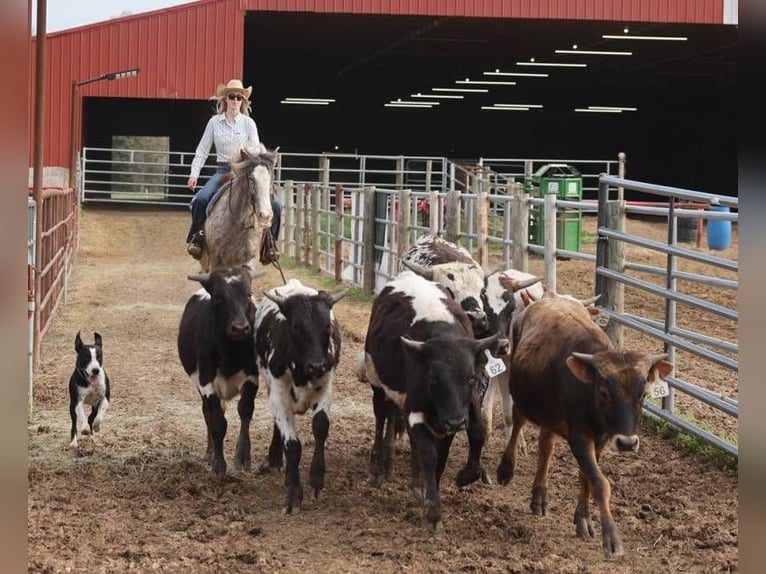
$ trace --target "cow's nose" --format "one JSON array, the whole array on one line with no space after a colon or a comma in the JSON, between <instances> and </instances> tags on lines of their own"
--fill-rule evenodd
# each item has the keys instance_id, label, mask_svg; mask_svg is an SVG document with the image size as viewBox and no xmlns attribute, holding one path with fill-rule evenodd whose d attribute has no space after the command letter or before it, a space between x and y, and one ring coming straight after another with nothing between
<instances>
[{"instance_id":1,"label":"cow's nose","mask_svg":"<svg viewBox=\"0 0 766 574\"><path fill-rule=\"evenodd\" d=\"M248 321L241 322L234 322L230 324L229 334L232 339L237 340L241 340L245 338L250 335L251 331L251 327Z\"/></svg>"},{"instance_id":2,"label":"cow's nose","mask_svg":"<svg viewBox=\"0 0 766 574\"><path fill-rule=\"evenodd\" d=\"M630 452L637 451L639 446L639 437L636 435L616 435L613 442L615 449L621 452Z\"/></svg>"},{"instance_id":3,"label":"cow's nose","mask_svg":"<svg viewBox=\"0 0 766 574\"><path fill-rule=\"evenodd\" d=\"M321 376L324 372L325 368L324 367L324 363L316 362L309 362L306 369L309 376L314 377Z\"/></svg>"}]
</instances>

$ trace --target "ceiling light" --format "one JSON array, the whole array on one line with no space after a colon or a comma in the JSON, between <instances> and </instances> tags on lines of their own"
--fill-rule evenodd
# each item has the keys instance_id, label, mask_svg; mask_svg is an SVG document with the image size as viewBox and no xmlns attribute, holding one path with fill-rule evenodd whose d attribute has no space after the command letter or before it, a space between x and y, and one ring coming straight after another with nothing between
<instances>
[{"instance_id":1,"label":"ceiling light","mask_svg":"<svg viewBox=\"0 0 766 574\"><path fill-rule=\"evenodd\" d=\"M413 101L403 100L399 97L398 99L390 101L390 103L402 104L408 104L429 105L438 105L441 103L437 101Z\"/></svg>"},{"instance_id":2,"label":"ceiling light","mask_svg":"<svg viewBox=\"0 0 766 574\"><path fill-rule=\"evenodd\" d=\"M484 75L491 76L504 76L527 77L549 77L549 74L545 73L537 73L515 72L502 72L498 69L492 71L487 71L483 72Z\"/></svg>"},{"instance_id":3,"label":"ceiling light","mask_svg":"<svg viewBox=\"0 0 766 574\"><path fill-rule=\"evenodd\" d=\"M279 102L283 104L307 105L322 105L327 106L330 102L326 101L310 100L290 100L286 99Z\"/></svg>"},{"instance_id":4,"label":"ceiling light","mask_svg":"<svg viewBox=\"0 0 766 574\"><path fill-rule=\"evenodd\" d=\"M566 63L544 62L536 62L532 60L528 62L516 62L516 65L525 66L538 66L561 67L576 67L578 68L587 67L587 64L583 63Z\"/></svg>"},{"instance_id":5,"label":"ceiling light","mask_svg":"<svg viewBox=\"0 0 766 574\"><path fill-rule=\"evenodd\" d=\"M630 111L637 111L637 107L629 107L609 106L588 106L589 109L600 110L609 110Z\"/></svg>"},{"instance_id":6,"label":"ceiling light","mask_svg":"<svg viewBox=\"0 0 766 574\"><path fill-rule=\"evenodd\" d=\"M394 102L390 103L385 103L383 107L391 107L412 108L431 108L434 106L430 104L420 103L403 103Z\"/></svg>"},{"instance_id":7,"label":"ceiling light","mask_svg":"<svg viewBox=\"0 0 766 574\"><path fill-rule=\"evenodd\" d=\"M603 39L626 40L643 40L666 41L684 41L688 40L688 37L682 36L654 36L632 35L608 35L606 34L601 36Z\"/></svg>"},{"instance_id":8,"label":"ceiling light","mask_svg":"<svg viewBox=\"0 0 766 574\"><path fill-rule=\"evenodd\" d=\"M527 107L506 107L486 106L481 106L481 109L488 110L511 111L527 111L530 109Z\"/></svg>"},{"instance_id":9,"label":"ceiling light","mask_svg":"<svg viewBox=\"0 0 766 574\"><path fill-rule=\"evenodd\" d=\"M488 89L476 88L433 88L432 91L449 92L456 92L477 93L488 93L489 91Z\"/></svg>"},{"instance_id":10,"label":"ceiling light","mask_svg":"<svg viewBox=\"0 0 766 574\"><path fill-rule=\"evenodd\" d=\"M471 80L465 79L467 80L456 80L455 84L470 84L493 85L516 85L516 82L510 81L493 81L475 80Z\"/></svg>"},{"instance_id":11,"label":"ceiling light","mask_svg":"<svg viewBox=\"0 0 766 574\"><path fill-rule=\"evenodd\" d=\"M528 108L543 108L543 105L537 104L526 104L504 103L495 103L494 106L499 107L509 107L513 108L517 107Z\"/></svg>"},{"instance_id":12,"label":"ceiling light","mask_svg":"<svg viewBox=\"0 0 766 574\"><path fill-rule=\"evenodd\" d=\"M623 111L619 109L611 109L589 108L575 108L574 111L577 112L582 112L605 113L620 113Z\"/></svg>"},{"instance_id":13,"label":"ceiling light","mask_svg":"<svg viewBox=\"0 0 766 574\"><path fill-rule=\"evenodd\" d=\"M284 101L299 102L317 102L328 103L335 102L335 99L325 98L308 98L290 97L286 97Z\"/></svg>"},{"instance_id":14,"label":"ceiling light","mask_svg":"<svg viewBox=\"0 0 766 574\"><path fill-rule=\"evenodd\" d=\"M572 54L595 55L603 55L626 56L631 56L633 53L629 51L609 51L587 50L555 50L555 53L562 54Z\"/></svg>"},{"instance_id":15,"label":"ceiling light","mask_svg":"<svg viewBox=\"0 0 766 574\"><path fill-rule=\"evenodd\" d=\"M437 94L424 94L418 93L416 94L411 94L411 97L416 98L429 98L450 99L464 99L465 96L461 95Z\"/></svg>"}]
</instances>

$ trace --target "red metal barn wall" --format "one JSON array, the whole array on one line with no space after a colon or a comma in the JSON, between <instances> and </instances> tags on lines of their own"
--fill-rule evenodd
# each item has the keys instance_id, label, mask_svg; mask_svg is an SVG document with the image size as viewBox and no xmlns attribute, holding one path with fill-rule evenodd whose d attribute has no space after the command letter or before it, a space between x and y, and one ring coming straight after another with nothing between
<instances>
[{"instance_id":1,"label":"red metal barn wall","mask_svg":"<svg viewBox=\"0 0 766 574\"><path fill-rule=\"evenodd\" d=\"M567 19L718 24L723 22L724 0L201 0L192 3L51 34L47 37L44 162L48 166L69 166L72 83L95 77L101 74L136 67L142 68L139 76L116 81L100 81L80 88L80 101L85 96L186 99L206 99L215 85L227 78L242 76L244 56L244 16L247 11L268 11L510 18ZM33 40L30 71L34 69L35 61ZM33 152L30 140L29 159L31 165ZM30 73L33 91L35 75Z\"/></svg>"}]
</instances>

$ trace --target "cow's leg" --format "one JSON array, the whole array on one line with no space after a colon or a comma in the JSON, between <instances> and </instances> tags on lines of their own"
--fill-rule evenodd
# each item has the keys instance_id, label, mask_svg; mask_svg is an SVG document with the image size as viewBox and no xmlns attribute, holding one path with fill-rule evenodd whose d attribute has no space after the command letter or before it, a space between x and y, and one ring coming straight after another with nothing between
<instances>
[{"instance_id":1,"label":"cow's leg","mask_svg":"<svg viewBox=\"0 0 766 574\"><path fill-rule=\"evenodd\" d=\"M300 478L299 468L302 451L302 446L300 441L294 431L293 425L289 423L289 428L280 429L285 437L285 441L286 467L285 472L287 492L286 491L285 513L288 514L299 511L303 500L303 491ZM280 422L276 423L281 427Z\"/></svg>"},{"instance_id":2,"label":"cow's leg","mask_svg":"<svg viewBox=\"0 0 766 574\"><path fill-rule=\"evenodd\" d=\"M421 470L425 486L424 519L429 527L435 531L441 523L441 505L437 480L437 470L439 459L439 453L433 437L427 429L424 424L416 424L411 429L411 440L420 460Z\"/></svg>"},{"instance_id":3,"label":"cow's leg","mask_svg":"<svg viewBox=\"0 0 766 574\"><path fill-rule=\"evenodd\" d=\"M100 432L101 424L108 409L110 403L108 398L103 397L99 403L97 408L94 408L88 420L92 432Z\"/></svg>"},{"instance_id":4,"label":"cow's leg","mask_svg":"<svg viewBox=\"0 0 766 574\"><path fill-rule=\"evenodd\" d=\"M410 445L410 459L411 475L410 490L419 504L424 504L425 500L425 492L423 479L423 475L420 456L410 428L406 427Z\"/></svg>"},{"instance_id":5,"label":"cow's leg","mask_svg":"<svg viewBox=\"0 0 766 574\"><path fill-rule=\"evenodd\" d=\"M329 418L332 395L332 381L330 380L321 392L321 396L314 411L312 422L312 431L315 441L314 452L310 468L309 478L309 482L313 489L315 498L318 497L319 493L324 487L325 463L325 445L329 430L330 422Z\"/></svg>"},{"instance_id":6,"label":"cow's leg","mask_svg":"<svg viewBox=\"0 0 766 574\"><path fill-rule=\"evenodd\" d=\"M240 393L240 397L237 408L240 420L240 430L235 450L234 463L235 469L249 471L251 470L251 453L250 426L254 410L254 405L258 387L254 381L248 380L242 386Z\"/></svg>"},{"instance_id":7,"label":"cow's leg","mask_svg":"<svg viewBox=\"0 0 766 574\"><path fill-rule=\"evenodd\" d=\"M456 479L456 483L460 488L481 479L482 483L490 483L489 479L485 470L481 464L481 453L486 440L486 432L481 415L480 408L476 400L470 400L469 407L467 433L469 445L468 459L466 465L458 473Z\"/></svg>"},{"instance_id":8,"label":"cow's leg","mask_svg":"<svg viewBox=\"0 0 766 574\"><path fill-rule=\"evenodd\" d=\"M450 434L436 440L437 453L436 476L436 483L438 488L445 468L451 444L455 436L454 434Z\"/></svg>"},{"instance_id":9,"label":"cow's leg","mask_svg":"<svg viewBox=\"0 0 766 574\"><path fill-rule=\"evenodd\" d=\"M220 475L225 475L226 471L226 464L223 453L223 443L227 428L227 424L219 397L214 394L207 396L203 396L203 412L208 430L208 452L212 451L212 457L211 466L214 473Z\"/></svg>"},{"instance_id":10,"label":"cow's leg","mask_svg":"<svg viewBox=\"0 0 766 574\"><path fill-rule=\"evenodd\" d=\"M281 469L283 460L284 443L280 431L275 422L274 421L272 437L268 453L268 467L271 468Z\"/></svg>"},{"instance_id":11,"label":"cow's leg","mask_svg":"<svg viewBox=\"0 0 766 574\"><path fill-rule=\"evenodd\" d=\"M591 492L600 512L603 551L607 558L620 556L624 554L622 542L610 510L611 489L608 481L599 468L597 460L596 446L592 439L586 438L579 433L571 429L569 443L573 453L586 479ZM578 500L578 509L580 508Z\"/></svg>"},{"instance_id":12,"label":"cow's leg","mask_svg":"<svg viewBox=\"0 0 766 574\"><path fill-rule=\"evenodd\" d=\"M587 479L580 468L579 475L579 480L580 488L577 506L574 515L574 521L576 528L576 535L582 539L592 538L594 535L594 531L591 520L589 508L590 490Z\"/></svg>"},{"instance_id":13,"label":"cow's leg","mask_svg":"<svg viewBox=\"0 0 766 574\"><path fill-rule=\"evenodd\" d=\"M485 427L487 440L491 436L492 432L493 416L493 412L495 400L498 391L498 387L501 383L499 381L503 375L498 375L498 376L490 378L489 384L481 405L481 411L482 421Z\"/></svg>"},{"instance_id":14,"label":"cow's leg","mask_svg":"<svg viewBox=\"0 0 766 574\"><path fill-rule=\"evenodd\" d=\"M521 414L518 408L514 405L512 409L513 421L511 436L508 442L497 469L497 482L503 485L507 485L514 475L516 460L516 453L519 437L527 418Z\"/></svg>"},{"instance_id":15,"label":"cow's leg","mask_svg":"<svg viewBox=\"0 0 766 574\"><path fill-rule=\"evenodd\" d=\"M510 436L512 432L513 424L513 401L510 392L510 371L508 369L498 377L503 379L499 385L499 389L501 398L503 414L505 436L506 440L510 440ZM527 456L528 452L527 448L526 439L521 428L518 440L518 450L523 456Z\"/></svg>"},{"instance_id":16,"label":"cow's leg","mask_svg":"<svg viewBox=\"0 0 766 574\"><path fill-rule=\"evenodd\" d=\"M537 472L533 483L532 496L530 507L533 514L545 516L547 512L548 475L555 444L555 436L550 430L540 429L538 448Z\"/></svg>"},{"instance_id":17,"label":"cow's leg","mask_svg":"<svg viewBox=\"0 0 766 574\"><path fill-rule=\"evenodd\" d=\"M375 417L375 432L373 445L370 460L370 474L373 485L380 486L384 477L388 477L390 473L392 451L392 440L389 440L392 433L391 425L387 426L387 420L393 415L392 408L394 405L386 398L383 390L373 386L373 409ZM386 431L384 440L384 429Z\"/></svg>"}]
</instances>

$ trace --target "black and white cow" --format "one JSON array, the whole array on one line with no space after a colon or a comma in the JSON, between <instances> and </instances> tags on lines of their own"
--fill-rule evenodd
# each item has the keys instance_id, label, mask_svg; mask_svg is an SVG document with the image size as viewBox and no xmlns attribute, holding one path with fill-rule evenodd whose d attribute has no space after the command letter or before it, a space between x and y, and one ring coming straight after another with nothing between
<instances>
[{"instance_id":1,"label":"black and white cow","mask_svg":"<svg viewBox=\"0 0 766 574\"><path fill-rule=\"evenodd\" d=\"M208 435L207 454L214 473L223 475L227 472L223 453L223 443L227 428L225 413L226 402L240 396L238 411L241 423L234 459L235 469L250 470L251 462L249 428L254 409L254 403L258 388L258 374L253 346L253 326L255 307L251 292L251 279L255 276L248 267L218 269L206 274L188 276L190 280L198 281L203 288L194 293L187 302L180 323L177 343L180 360L192 384L199 392Z\"/></svg>"},{"instance_id":2,"label":"black and white cow","mask_svg":"<svg viewBox=\"0 0 766 574\"><path fill-rule=\"evenodd\" d=\"M295 414L302 414L311 409L313 414L312 427L315 444L309 477L309 482L317 497L324 484L325 467L324 448L329 429L329 420L334 374L341 352L341 336L332 308L349 290L333 294L305 286L298 280L292 279L284 286L266 291L256 313L255 324L255 348L257 363L269 389L269 402L274 418L274 426L268 461L270 467L281 468L283 449L286 457L285 477L287 489L285 512L291 513L300 509L303 497L299 468L302 446L295 430Z\"/></svg>"},{"instance_id":3,"label":"black and white cow","mask_svg":"<svg viewBox=\"0 0 766 574\"><path fill-rule=\"evenodd\" d=\"M373 386L373 405L376 421L374 442L371 457L371 476L376 483L389 473L393 433L383 431L395 413L394 405L403 411L411 442L412 490L424 497L424 516L428 525L435 529L441 521L441 504L438 488L454 434L463 428L467 430L470 450L468 463L457 475L456 484L463 486L487 476L480 464L484 435L475 388L476 370L483 367L484 351L496 342L497 335L481 340L474 339L470 320L464 311L441 287L410 271L404 271L386 285L375 299L365 342L364 366L357 364L357 374Z\"/></svg>"}]
</instances>

